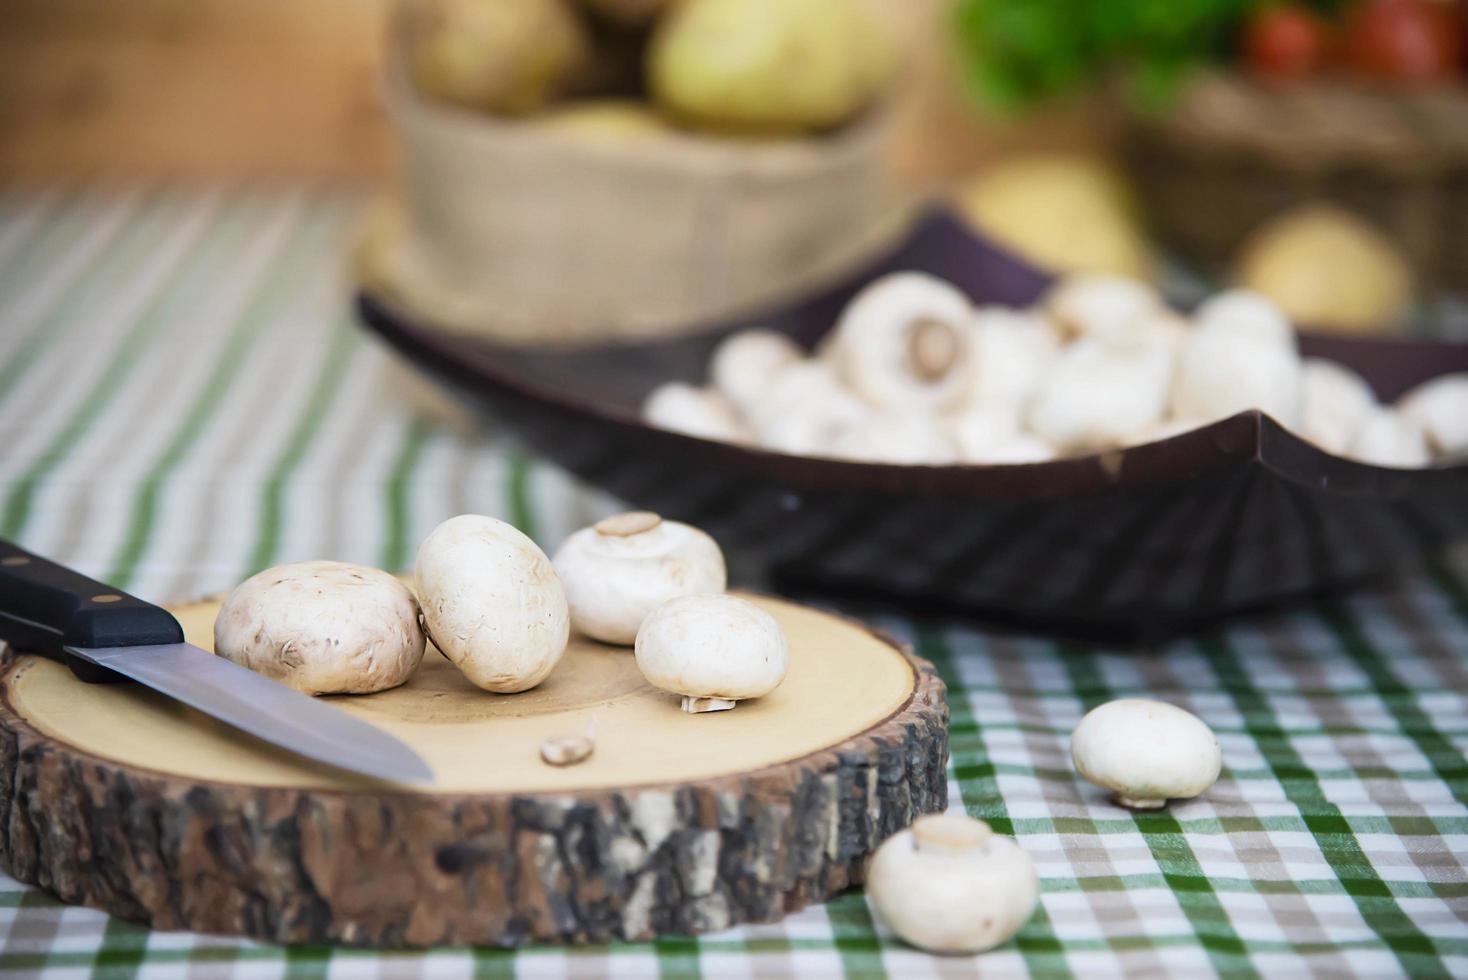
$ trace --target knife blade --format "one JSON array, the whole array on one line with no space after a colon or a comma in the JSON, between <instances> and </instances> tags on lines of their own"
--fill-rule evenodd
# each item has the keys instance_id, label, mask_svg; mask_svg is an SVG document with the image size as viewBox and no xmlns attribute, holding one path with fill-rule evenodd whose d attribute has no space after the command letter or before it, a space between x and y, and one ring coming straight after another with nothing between
<instances>
[{"instance_id":1,"label":"knife blade","mask_svg":"<svg viewBox=\"0 0 1468 980\"><path fill-rule=\"evenodd\" d=\"M65 661L80 679L98 684L128 678L218 719L254 737L329 765L397 783L431 783L433 772L409 746L385 732L342 711L188 643L176 619L165 610L0 540L0 638L16 649Z\"/></svg>"}]
</instances>

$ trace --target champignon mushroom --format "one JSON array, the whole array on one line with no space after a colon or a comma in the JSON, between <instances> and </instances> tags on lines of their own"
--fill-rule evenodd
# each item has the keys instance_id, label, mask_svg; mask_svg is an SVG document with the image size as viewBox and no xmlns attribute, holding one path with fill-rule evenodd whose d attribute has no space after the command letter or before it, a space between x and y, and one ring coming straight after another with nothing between
<instances>
[{"instance_id":1,"label":"champignon mushroom","mask_svg":"<svg viewBox=\"0 0 1468 980\"><path fill-rule=\"evenodd\" d=\"M411 591L395 577L378 569L334 561L308 561L272 567L250 577L233 590L219 609L214 628L214 647L217 655L307 694L371 693L402 685L415 671L425 651L425 638L419 623L419 607Z\"/></svg>"},{"instance_id":2,"label":"champignon mushroom","mask_svg":"<svg viewBox=\"0 0 1468 980\"><path fill-rule=\"evenodd\" d=\"M838 389L818 390L798 400L792 399L781 413L769 419L759 430L758 442L764 448L793 455L850 458L851 447L857 445L858 435L867 425L871 415L870 410L856 398Z\"/></svg>"},{"instance_id":3,"label":"champignon mushroom","mask_svg":"<svg viewBox=\"0 0 1468 980\"><path fill-rule=\"evenodd\" d=\"M1172 386L1171 411L1173 417L1205 424L1251 409L1261 410L1286 427L1298 426L1301 408L1301 362L1293 344L1263 338L1264 333L1231 326L1224 323L1200 323L1182 345Z\"/></svg>"},{"instance_id":4,"label":"champignon mushroom","mask_svg":"<svg viewBox=\"0 0 1468 980\"><path fill-rule=\"evenodd\" d=\"M1234 289L1214 295L1200 305L1195 313L1195 321L1197 329L1208 329L1242 338L1294 348L1294 333L1287 317L1275 304L1261 294L1246 289Z\"/></svg>"},{"instance_id":5,"label":"champignon mushroom","mask_svg":"<svg viewBox=\"0 0 1468 980\"><path fill-rule=\"evenodd\" d=\"M699 388L679 382L667 382L655 388L643 404L642 417L654 426L687 435L722 442L738 443L747 441L748 434L733 404L721 393Z\"/></svg>"},{"instance_id":6,"label":"champignon mushroom","mask_svg":"<svg viewBox=\"0 0 1468 980\"><path fill-rule=\"evenodd\" d=\"M1075 337L1088 337L1106 341L1117 341L1137 335L1152 316L1162 309L1161 299L1154 289L1140 281L1120 276L1097 274L1078 274L1063 279L1048 292L1043 301L1043 307L1063 331Z\"/></svg>"},{"instance_id":7,"label":"champignon mushroom","mask_svg":"<svg viewBox=\"0 0 1468 980\"><path fill-rule=\"evenodd\" d=\"M1378 407L1373 390L1359 374L1335 362L1319 358L1311 358L1304 361L1302 369L1302 403L1300 435L1328 452L1343 455L1348 452L1362 426Z\"/></svg>"},{"instance_id":8,"label":"champignon mushroom","mask_svg":"<svg viewBox=\"0 0 1468 980\"><path fill-rule=\"evenodd\" d=\"M488 516L462 515L441 523L420 545L414 571L427 634L438 649L476 686L498 693L514 693L530 689L545 679L561 658L569 639L570 618L566 595L550 561L534 542L509 524Z\"/></svg>"},{"instance_id":9,"label":"champignon mushroom","mask_svg":"<svg viewBox=\"0 0 1468 980\"><path fill-rule=\"evenodd\" d=\"M690 525L668 520L649 512L631 512L609 517L568 537L553 557L553 566L565 590L573 628L594 639L618 645L631 645L644 618L662 602L679 595L722 592L726 584L725 562L719 547L709 535Z\"/></svg>"},{"instance_id":10,"label":"champignon mushroom","mask_svg":"<svg viewBox=\"0 0 1468 980\"><path fill-rule=\"evenodd\" d=\"M995 408L971 408L950 421L950 431L962 462L981 465L1035 463L1054 459L1057 454L1051 445L1038 437L1020 430L1018 417L1015 411Z\"/></svg>"},{"instance_id":11,"label":"champignon mushroom","mask_svg":"<svg viewBox=\"0 0 1468 980\"><path fill-rule=\"evenodd\" d=\"M1217 779L1221 769L1221 751L1216 738L1206 724L1190 712L1165 702L1142 699L1121 699L1100 705L1084 715L1071 737L1072 760L1081 777L1113 792L1117 804L1134 809L1155 809L1164 806L1167 800L1193 797L1207 790Z\"/></svg>"},{"instance_id":12,"label":"champignon mushroom","mask_svg":"<svg viewBox=\"0 0 1468 980\"><path fill-rule=\"evenodd\" d=\"M863 407L838 382L833 366L826 360L809 359L793 362L778 370L759 400L746 410L749 423L756 433L762 434L788 416L814 404L845 399L851 400L859 409Z\"/></svg>"},{"instance_id":13,"label":"champignon mushroom","mask_svg":"<svg viewBox=\"0 0 1468 980\"><path fill-rule=\"evenodd\" d=\"M1430 465L1431 457L1426 435L1421 425L1412 417L1394 409L1377 409L1364 421L1346 453L1350 458L1377 466L1401 468L1418 468Z\"/></svg>"},{"instance_id":14,"label":"champignon mushroom","mask_svg":"<svg viewBox=\"0 0 1468 980\"><path fill-rule=\"evenodd\" d=\"M659 688L682 696L682 710L692 713L733 709L737 701L767 695L783 681L789 662L789 645L777 621L768 612L749 602L730 595L687 595L668 600L647 616L637 634L635 644L636 663L648 682Z\"/></svg>"},{"instance_id":15,"label":"champignon mushroom","mask_svg":"<svg viewBox=\"0 0 1468 980\"><path fill-rule=\"evenodd\" d=\"M804 353L788 336L771 330L753 329L733 334L716 347L710 361L709 370L711 381L733 404L746 413L756 406L779 372L802 359Z\"/></svg>"},{"instance_id":16,"label":"champignon mushroom","mask_svg":"<svg viewBox=\"0 0 1468 980\"><path fill-rule=\"evenodd\" d=\"M848 427L831 442L829 452L837 458L903 465L940 465L954 462L958 458L957 449L946 428L930 415L923 413L874 413L862 424Z\"/></svg>"},{"instance_id":17,"label":"champignon mushroom","mask_svg":"<svg viewBox=\"0 0 1468 980\"><path fill-rule=\"evenodd\" d=\"M945 281L922 273L906 272L889 275L870 284L847 305L836 326L833 355L839 377L851 392L876 409L887 411L941 410L958 406L971 389L972 363L971 305L964 294Z\"/></svg>"},{"instance_id":18,"label":"champignon mushroom","mask_svg":"<svg viewBox=\"0 0 1468 980\"><path fill-rule=\"evenodd\" d=\"M898 832L879 845L868 871L866 888L877 915L906 942L934 953L978 953L1004 943L1031 917L1039 898L1039 882L1032 859L1012 838L995 835L987 823L952 813L920 816L910 828Z\"/></svg>"},{"instance_id":19,"label":"champignon mushroom","mask_svg":"<svg viewBox=\"0 0 1468 980\"><path fill-rule=\"evenodd\" d=\"M973 322L973 383L968 402L972 406L1018 409L1031 395L1042 379L1046 368L1059 350L1060 338L1046 318L1034 312L1016 311L998 307L985 307L976 312Z\"/></svg>"},{"instance_id":20,"label":"champignon mushroom","mask_svg":"<svg viewBox=\"0 0 1468 980\"><path fill-rule=\"evenodd\" d=\"M1083 338L1067 346L1051 365L1029 406L1027 420L1029 430L1063 452L1092 450L1124 444L1161 421L1166 406L1173 358L1164 343L1149 339L1123 344L1107 344L1093 338Z\"/></svg>"},{"instance_id":21,"label":"champignon mushroom","mask_svg":"<svg viewBox=\"0 0 1468 980\"><path fill-rule=\"evenodd\" d=\"M1398 409L1404 415L1418 422L1425 431L1432 447L1440 457L1454 457L1468 454L1468 372L1441 376L1417 386L1399 400Z\"/></svg>"}]
</instances>

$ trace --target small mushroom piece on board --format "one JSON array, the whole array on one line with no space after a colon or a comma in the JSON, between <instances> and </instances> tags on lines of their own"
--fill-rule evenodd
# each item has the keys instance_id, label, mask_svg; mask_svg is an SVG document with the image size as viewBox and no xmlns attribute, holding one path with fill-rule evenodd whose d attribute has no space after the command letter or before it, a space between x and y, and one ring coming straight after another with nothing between
<instances>
[{"instance_id":1,"label":"small mushroom piece on board","mask_svg":"<svg viewBox=\"0 0 1468 980\"><path fill-rule=\"evenodd\" d=\"M1457 457L1468 454L1468 372L1441 376L1421 384L1404 395L1397 404L1398 410L1404 415L1414 420L1423 428L1434 451L1441 457Z\"/></svg>"},{"instance_id":2,"label":"small mushroom piece on board","mask_svg":"<svg viewBox=\"0 0 1468 980\"><path fill-rule=\"evenodd\" d=\"M776 377L785 368L803 359L803 352L790 338L773 330L751 329L736 333L722 341L714 350L709 367L710 378L715 387L746 415L755 408Z\"/></svg>"},{"instance_id":3,"label":"small mushroom piece on board","mask_svg":"<svg viewBox=\"0 0 1468 980\"><path fill-rule=\"evenodd\" d=\"M509 524L488 516L462 515L441 523L419 546L414 573L426 632L437 648L476 686L496 693L514 693L530 689L545 679L561 658L569 641L570 615L565 593L549 559L533 541Z\"/></svg>"},{"instance_id":4,"label":"small mushroom piece on board","mask_svg":"<svg viewBox=\"0 0 1468 980\"><path fill-rule=\"evenodd\" d=\"M877 410L898 412L947 410L959 406L969 395L973 374L972 307L967 297L954 286L938 278L915 272L902 272L877 279L849 302L835 328L833 355L840 378L851 392Z\"/></svg>"},{"instance_id":5,"label":"small mushroom piece on board","mask_svg":"<svg viewBox=\"0 0 1468 980\"><path fill-rule=\"evenodd\" d=\"M866 880L867 892L878 915L906 942L933 953L978 953L1004 943L1031 917L1039 897L1039 880L1031 857L1011 838L995 835L987 823L954 813L923 816L882 843L873 858Z\"/></svg>"},{"instance_id":6,"label":"small mushroom piece on board","mask_svg":"<svg viewBox=\"0 0 1468 980\"><path fill-rule=\"evenodd\" d=\"M272 567L254 575L237 587L224 602L215 621L214 645L217 655L307 694L371 693L402 685L418 667L425 650L425 638L419 624L419 606L411 591L395 577L378 569L334 561L308 561Z\"/></svg>"},{"instance_id":7,"label":"small mushroom piece on board","mask_svg":"<svg viewBox=\"0 0 1468 980\"><path fill-rule=\"evenodd\" d=\"M643 403L642 418L653 426L682 434L721 442L738 443L747 441L748 434L733 404L721 393L698 388L681 382L667 382L654 389Z\"/></svg>"},{"instance_id":8,"label":"small mushroom piece on board","mask_svg":"<svg viewBox=\"0 0 1468 980\"><path fill-rule=\"evenodd\" d=\"M694 713L731 709L737 701L769 695L784 679L789 663L788 641L775 618L754 604L730 595L691 595L670 599L645 618L635 640L636 663L646 679L657 688L682 696L682 710Z\"/></svg>"},{"instance_id":9,"label":"small mushroom piece on board","mask_svg":"<svg viewBox=\"0 0 1468 980\"><path fill-rule=\"evenodd\" d=\"M552 562L566 592L573 627L588 637L611 644L632 645L644 618L665 601L680 595L723 592L726 585L725 559L716 542L700 529L646 512L629 512L610 517L570 535L557 551Z\"/></svg>"},{"instance_id":10,"label":"small mushroom piece on board","mask_svg":"<svg viewBox=\"0 0 1468 980\"><path fill-rule=\"evenodd\" d=\"M542 761L549 765L563 767L577 764L586 760L593 754L595 747L596 724L594 717L584 731L578 734L553 736L544 740L540 746L539 751Z\"/></svg>"},{"instance_id":11,"label":"small mushroom piece on board","mask_svg":"<svg viewBox=\"0 0 1468 980\"><path fill-rule=\"evenodd\" d=\"M1072 759L1078 773L1087 780L1111 791L1118 805L1136 809L1162 808L1168 800L1195 797L1213 785L1221 772L1221 751L1218 741L1206 724L1190 712L1165 702L1143 699L1121 699L1102 704L1086 714L1073 732L1071 740Z\"/></svg>"},{"instance_id":12,"label":"small mushroom piece on board","mask_svg":"<svg viewBox=\"0 0 1468 980\"><path fill-rule=\"evenodd\" d=\"M1371 387L1359 374L1335 362L1321 358L1305 359L1302 370L1303 401L1300 435L1326 451L1338 455L1347 453L1364 423L1377 409L1377 400Z\"/></svg>"}]
</instances>

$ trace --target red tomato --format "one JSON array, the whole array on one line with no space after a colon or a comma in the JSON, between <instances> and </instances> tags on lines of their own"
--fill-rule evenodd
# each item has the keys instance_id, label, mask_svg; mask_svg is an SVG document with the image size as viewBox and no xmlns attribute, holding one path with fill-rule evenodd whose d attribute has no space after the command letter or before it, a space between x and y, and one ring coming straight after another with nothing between
<instances>
[{"instance_id":1,"label":"red tomato","mask_svg":"<svg viewBox=\"0 0 1468 980\"><path fill-rule=\"evenodd\" d=\"M1261 8L1252 15L1246 25L1243 44L1246 63L1251 73L1261 76L1284 78L1304 77L1316 73L1325 62L1330 42L1329 29L1325 22L1305 8L1287 4Z\"/></svg>"},{"instance_id":2,"label":"red tomato","mask_svg":"<svg viewBox=\"0 0 1468 980\"><path fill-rule=\"evenodd\" d=\"M1462 68L1462 51L1456 13L1452 4L1427 0L1367 0L1352 11L1347 23L1345 37L1345 62L1355 71L1380 79L1410 82L1437 82L1454 78Z\"/></svg>"}]
</instances>

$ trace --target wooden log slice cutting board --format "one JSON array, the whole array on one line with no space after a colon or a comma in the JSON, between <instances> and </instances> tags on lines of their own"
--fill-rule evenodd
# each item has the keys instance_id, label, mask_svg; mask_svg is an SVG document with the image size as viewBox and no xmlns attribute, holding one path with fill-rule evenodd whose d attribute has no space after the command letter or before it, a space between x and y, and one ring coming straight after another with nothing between
<instances>
[{"instance_id":1,"label":"wooden log slice cutting board","mask_svg":"<svg viewBox=\"0 0 1468 980\"><path fill-rule=\"evenodd\" d=\"M770 921L860 881L871 850L918 815L946 806L947 713L942 684L929 664L856 623L778 600L757 598L786 631L793 649L789 674L776 693L725 712L690 716L642 679L630 651L575 638L551 678L529 693L507 696L481 692L432 649L409 684L377 695L333 698L333 703L413 744L437 773L433 788L416 792L337 772L280 751L136 685L84 685L53 661L9 653L0 668L0 857L12 875L61 897L159 928L245 935L280 942L325 942L375 946L597 942L714 930L743 922ZM596 752L582 764L558 769L540 761L539 746L546 737L579 733L595 718ZM217 602L174 608L191 642L209 648Z\"/></svg>"}]
</instances>

